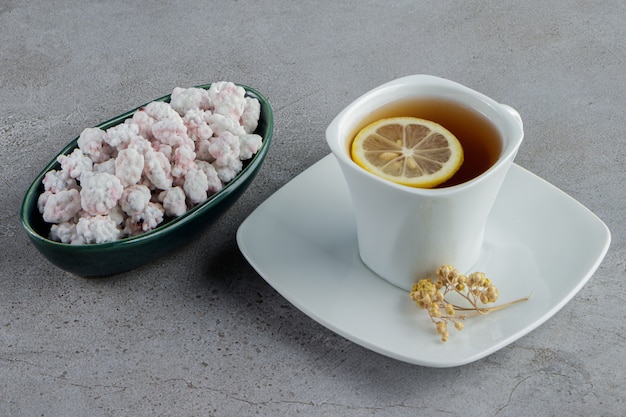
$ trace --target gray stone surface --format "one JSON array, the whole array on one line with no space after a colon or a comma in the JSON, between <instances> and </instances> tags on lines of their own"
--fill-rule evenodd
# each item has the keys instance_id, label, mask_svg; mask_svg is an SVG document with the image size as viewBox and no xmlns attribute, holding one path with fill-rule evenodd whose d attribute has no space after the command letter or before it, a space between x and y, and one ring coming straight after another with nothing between
<instances>
[{"instance_id":1,"label":"gray stone surface","mask_svg":"<svg viewBox=\"0 0 626 417\"><path fill-rule=\"evenodd\" d=\"M626 82L626 4L622 0L594 1L378 1L310 2L237 0L228 2L84 1L69 0L23 1L4 0L0 2L0 269L0 408L1 416L168 416L300 415L383 416L418 415L509 416L621 416L626 408L625 288ZM603 219L614 234L609 252L590 282L551 320L518 341L478 362L457 368L431 369L398 362L355 345L314 322L282 298L254 272L239 252L235 239L236 228L259 203L329 152L324 139L325 127L338 111L363 92L390 79L414 73L431 73L461 82L520 110L527 135L516 162L567 192ZM18 212L25 190L44 164L80 131L181 86L194 85L226 79L256 87L268 97L275 111L275 140L263 169L242 200L203 236L189 246L143 268L111 278L86 280L57 269L37 253L21 229Z\"/></svg>"}]
</instances>

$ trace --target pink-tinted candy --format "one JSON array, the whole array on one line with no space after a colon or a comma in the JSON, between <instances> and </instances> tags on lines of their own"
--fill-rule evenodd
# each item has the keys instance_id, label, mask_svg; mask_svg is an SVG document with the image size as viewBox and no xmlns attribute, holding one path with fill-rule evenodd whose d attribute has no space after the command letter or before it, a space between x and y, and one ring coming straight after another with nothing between
<instances>
[{"instance_id":1,"label":"pink-tinted candy","mask_svg":"<svg viewBox=\"0 0 626 417\"><path fill-rule=\"evenodd\" d=\"M99 128L86 128L81 133L77 141L78 146L85 155L89 156L94 163L100 163L110 159L114 152L114 150L105 140L105 131Z\"/></svg>"},{"instance_id":2,"label":"pink-tinted candy","mask_svg":"<svg viewBox=\"0 0 626 417\"><path fill-rule=\"evenodd\" d=\"M159 194L159 199L162 203L166 215L173 217L179 216L183 214L187 211L186 200L186 196L184 190L180 187L174 187L167 190L163 191Z\"/></svg>"},{"instance_id":3,"label":"pink-tinted candy","mask_svg":"<svg viewBox=\"0 0 626 417\"><path fill-rule=\"evenodd\" d=\"M193 87L191 88L185 88L175 87L171 95L170 106L175 110L183 117L189 110L198 109L204 110L209 108L209 96L207 90Z\"/></svg>"},{"instance_id":4,"label":"pink-tinted candy","mask_svg":"<svg viewBox=\"0 0 626 417\"><path fill-rule=\"evenodd\" d=\"M193 142L187 134L187 129L182 120L183 119L175 119L169 118L156 122L152 128L152 132L155 139L163 143L173 147L184 146L193 146Z\"/></svg>"},{"instance_id":5,"label":"pink-tinted candy","mask_svg":"<svg viewBox=\"0 0 626 417\"><path fill-rule=\"evenodd\" d=\"M116 165L116 158L112 158L108 160L101 163L95 164L94 164L93 168L93 172L96 173L107 173L113 175L115 175Z\"/></svg>"},{"instance_id":6,"label":"pink-tinted candy","mask_svg":"<svg viewBox=\"0 0 626 417\"><path fill-rule=\"evenodd\" d=\"M135 149L133 148L129 148L119 151L117 158L115 160L115 174L120 180L123 186L127 186L138 183L144 170L144 156Z\"/></svg>"},{"instance_id":7,"label":"pink-tinted candy","mask_svg":"<svg viewBox=\"0 0 626 417\"><path fill-rule=\"evenodd\" d=\"M260 117L260 102L255 98L249 97L245 98L246 103L244 111L241 117L241 123L246 133L253 133L258 126L258 122Z\"/></svg>"},{"instance_id":8,"label":"pink-tinted candy","mask_svg":"<svg viewBox=\"0 0 626 417\"><path fill-rule=\"evenodd\" d=\"M120 181L116 176L106 173L92 173L81 181L81 192L80 190L81 204L83 210L92 215L106 215L117 203L121 197L123 191L123 187Z\"/></svg>"},{"instance_id":9,"label":"pink-tinted candy","mask_svg":"<svg viewBox=\"0 0 626 417\"><path fill-rule=\"evenodd\" d=\"M190 203L195 205L203 201L207 198L208 180L206 174L201 169L195 168L188 171L183 185L183 189Z\"/></svg>"},{"instance_id":10,"label":"pink-tinted candy","mask_svg":"<svg viewBox=\"0 0 626 417\"><path fill-rule=\"evenodd\" d=\"M224 132L228 131L229 132L236 136L242 136L246 134L244 127L236 120L217 113L212 114L207 112L205 115L205 119L213 131L213 136L218 136Z\"/></svg>"},{"instance_id":11,"label":"pink-tinted candy","mask_svg":"<svg viewBox=\"0 0 626 417\"><path fill-rule=\"evenodd\" d=\"M60 223L68 221L74 217L81 209L81 199L79 191L76 189L71 189L69 190L62 190L57 193L49 195L45 203L42 215L44 220L49 223Z\"/></svg>"},{"instance_id":12,"label":"pink-tinted candy","mask_svg":"<svg viewBox=\"0 0 626 417\"><path fill-rule=\"evenodd\" d=\"M163 220L164 210L161 204L159 203L150 202L142 212L128 217L126 221L125 229L125 233L132 236L140 233L149 231L157 227Z\"/></svg>"},{"instance_id":13,"label":"pink-tinted candy","mask_svg":"<svg viewBox=\"0 0 626 417\"><path fill-rule=\"evenodd\" d=\"M69 244L71 243L75 244L79 243L78 241L78 237L76 233L76 225L73 221L69 221L56 224L52 224L50 231L50 239L56 241L63 243Z\"/></svg>"},{"instance_id":14,"label":"pink-tinted candy","mask_svg":"<svg viewBox=\"0 0 626 417\"><path fill-rule=\"evenodd\" d=\"M152 144L149 140L142 136L138 135L131 138L128 144L127 149L133 149L137 150L140 154L145 155L146 151L153 150Z\"/></svg>"},{"instance_id":15,"label":"pink-tinted candy","mask_svg":"<svg viewBox=\"0 0 626 417\"><path fill-rule=\"evenodd\" d=\"M129 123L133 123L137 125L138 129L138 135L150 141L153 139L152 132L152 127L155 122L155 118L151 117L144 109L140 109L134 113Z\"/></svg>"},{"instance_id":16,"label":"pink-tinted candy","mask_svg":"<svg viewBox=\"0 0 626 417\"><path fill-rule=\"evenodd\" d=\"M164 190L170 188L172 184L171 166L170 162L163 153L154 151L148 151L145 156L144 173L146 177L156 188Z\"/></svg>"},{"instance_id":17,"label":"pink-tinted candy","mask_svg":"<svg viewBox=\"0 0 626 417\"><path fill-rule=\"evenodd\" d=\"M125 188L119 201L119 205L123 212L129 215L134 215L139 214L145 210L151 199L151 192L149 188L144 185L136 184Z\"/></svg>"},{"instance_id":18,"label":"pink-tinted candy","mask_svg":"<svg viewBox=\"0 0 626 417\"><path fill-rule=\"evenodd\" d=\"M218 136L213 138L209 147L209 152L215 159L214 165L225 166L229 165L231 160L235 159L239 159L240 151L240 143L239 139L240 138L227 131L222 133Z\"/></svg>"},{"instance_id":19,"label":"pink-tinted candy","mask_svg":"<svg viewBox=\"0 0 626 417\"><path fill-rule=\"evenodd\" d=\"M250 159L251 157L257 153L262 144L262 139L260 135L254 134L248 134L240 138L240 152L239 159L244 160Z\"/></svg>"},{"instance_id":20,"label":"pink-tinted candy","mask_svg":"<svg viewBox=\"0 0 626 417\"><path fill-rule=\"evenodd\" d=\"M91 172L93 168L93 161L80 150L80 148L75 148L71 154L67 155L61 155L57 157L57 161L61 164L62 171L69 177L77 179L80 179L81 175L86 172Z\"/></svg>"},{"instance_id":21,"label":"pink-tinted candy","mask_svg":"<svg viewBox=\"0 0 626 417\"><path fill-rule=\"evenodd\" d=\"M139 135L139 128L137 124L131 123L122 123L117 125L110 128L106 131L105 140L110 146L114 147L118 150L126 149L131 142L135 137Z\"/></svg>"},{"instance_id":22,"label":"pink-tinted candy","mask_svg":"<svg viewBox=\"0 0 626 417\"><path fill-rule=\"evenodd\" d=\"M78 139L78 147L70 154L57 157L62 169L48 172L42 181L44 190L39 196L38 207L45 221L52 223L50 237L58 241L75 244L106 242L148 231L158 226L165 215L173 217L183 215L189 207L201 203L209 195L221 190L225 183L231 181L242 169L242 160L252 158L262 144L262 138L251 133L256 130L260 113L260 104L257 99L245 96L245 89L230 82L216 82L207 90L196 88L175 88L171 95L170 103L155 101L144 106L123 122L104 131L99 128L84 129Z\"/></svg>"},{"instance_id":23,"label":"pink-tinted candy","mask_svg":"<svg viewBox=\"0 0 626 417\"><path fill-rule=\"evenodd\" d=\"M205 119L205 112L197 109L191 109L186 112L183 118L183 122L187 129L188 136L195 142L202 140L208 140L213 135L213 131Z\"/></svg>"},{"instance_id":24,"label":"pink-tinted candy","mask_svg":"<svg viewBox=\"0 0 626 417\"><path fill-rule=\"evenodd\" d=\"M196 155L193 148L186 146L176 148L174 155L174 159L171 172L173 177L178 178L184 177L190 169L197 167L195 160L196 160Z\"/></svg>"},{"instance_id":25,"label":"pink-tinted candy","mask_svg":"<svg viewBox=\"0 0 626 417\"><path fill-rule=\"evenodd\" d=\"M46 173L42 181L43 186L45 191L49 191L53 193L63 190L74 188L79 188L74 178L71 178L65 171L51 170Z\"/></svg>"},{"instance_id":26,"label":"pink-tinted candy","mask_svg":"<svg viewBox=\"0 0 626 417\"><path fill-rule=\"evenodd\" d=\"M237 121L239 121L244 111L246 103L245 98L245 88L237 86L231 82L221 81L212 84L208 91L208 94L212 111Z\"/></svg>"},{"instance_id":27,"label":"pink-tinted candy","mask_svg":"<svg viewBox=\"0 0 626 417\"><path fill-rule=\"evenodd\" d=\"M180 118L180 116L168 103L155 101L148 104L142 109L145 113L156 121L157 121L169 118Z\"/></svg>"},{"instance_id":28,"label":"pink-tinted candy","mask_svg":"<svg viewBox=\"0 0 626 417\"><path fill-rule=\"evenodd\" d=\"M220 180L224 183L231 181L242 169L243 164L239 158L229 160L228 164L224 165L219 165L214 162L213 165L215 168L218 176Z\"/></svg>"},{"instance_id":29,"label":"pink-tinted candy","mask_svg":"<svg viewBox=\"0 0 626 417\"><path fill-rule=\"evenodd\" d=\"M217 172L215 168L211 163L204 161L197 161L198 168L204 172L207 177L208 185L207 191L209 196L219 191L223 188L223 184L219 177Z\"/></svg>"},{"instance_id":30,"label":"pink-tinted candy","mask_svg":"<svg viewBox=\"0 0 626 417\"><path fill-rule=\"evenodd\" d=\"M106 215L97 215L89 217L83 217L78 220L76 227L77 243L104 243L114 241L120 238L121 232L116 223L112 218Z\"/></svg>"},{"instance_id":31,"label":"pink-tinted candy","mask_svg":"<svg viewBox=\"0 0 626 417\"><path fill-rule=\"evenodd\" d=\"M211 155L209 149L211 143L210 139L204 139L196 141L195 148L196 157L198 161L197 162L201 161L212 162L216 159Z\"/></svg>"}]
</instances>

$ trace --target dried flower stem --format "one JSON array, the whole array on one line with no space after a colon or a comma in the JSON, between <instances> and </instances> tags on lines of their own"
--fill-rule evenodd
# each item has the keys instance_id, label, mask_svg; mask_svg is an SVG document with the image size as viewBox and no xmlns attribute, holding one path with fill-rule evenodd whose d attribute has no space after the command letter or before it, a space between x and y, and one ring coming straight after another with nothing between
<instances>
[{"instance_id":1,"label":"dried flower stem","mask_svg":"<svg viewBox=\"0 0 626 417\"><path fill-rule=\"evenodd\" d=\"M512 305L528 300L531 296L527 296L507 303L495 306L489 307L464 307L458 306L453 304L454 309L457 311L475 311L475 314L468 314L464 317L470 317L480 315L485 315L490 313L494 311L500 310Z\"/></svg>"},{"instance_id":2,"label":"dried flower stem","mask_svg":"<svg viewBox=\"0 0 626 417\"><path fill-rule=\"evenodd\" d=\"M447 341L449 336L447 329L448 322L452 322L457 330L462 330L464 326L462 321L469 317L488 314L492 312L529 299L526 297L497 306L485 307L478 304L486 304L495 302L498 297L498 290L483 272L475 272L467 276L461 274L453 267L445 265L437 269L438 280L434 282L429 279L423 279L414 285L410 293L411 299L421 308L426 309L431 320L435 324L443 342ZM451 292L457 293L472 306L464 307L448 302L446 295ZM468 314L456 315L457 312L471 312Z\"/></svg>"}]
</instances>

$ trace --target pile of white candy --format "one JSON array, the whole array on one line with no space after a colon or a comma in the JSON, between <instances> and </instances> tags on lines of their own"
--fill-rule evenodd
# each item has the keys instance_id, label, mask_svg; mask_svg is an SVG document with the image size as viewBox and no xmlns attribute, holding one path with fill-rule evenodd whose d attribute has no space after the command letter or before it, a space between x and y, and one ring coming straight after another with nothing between
<instances>
[{"instance_id":1,"label":"pile of white candy","mask_svg":"<svg viewBox=\"0 0 626 417\"><path fill-rule=\"evenodd\" d=\"M260 115L260 104L257 99L245 96L245 89L230 82L213 83L208 90L197 88L174 88L169 103L153 102L135 112L132 117L106 131L96 128L84 129L78 140L78 147L72 153L57 157L62 169L49 171L43 179L44 192L39 196L38 207L45 222L51 223L50 238L65 243L77 244L104 243L139 234L153 229L163 222L164 218L179 216L219 190L242 170L242 161L250 159L262 145L262 138L255 133Z\"/></svg>"}]
</instances>

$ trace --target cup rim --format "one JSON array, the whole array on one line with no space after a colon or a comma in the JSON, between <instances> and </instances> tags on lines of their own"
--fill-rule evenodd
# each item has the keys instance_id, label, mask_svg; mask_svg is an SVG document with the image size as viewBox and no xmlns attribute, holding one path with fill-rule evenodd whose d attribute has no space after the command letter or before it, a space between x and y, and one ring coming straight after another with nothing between
<instances>
[{"instance_id":1,"label":"cup rim","mask_svg":"<svg viewBox=\"0 0 626 417\"><path fill-rule=\"evenodd\" d=\"M482 182L494 172L500 170L506 163L514 158L523 140L523 125L520 117L516 110L464 85L448 79L426 74L417 74L398 78L383 84L368 91L346 106L332 121L326 129L326 140L332 152L344 165L360 172L372 179L399 189L418 194L435 195L441 195L459 191L472 186L478 182ZM488 113L498 117L497 121L485 114L499 131L510 131L510 139L505 142L499 159L486 171L466 182L448 187L427 189L412 187L388 181L365 170L356 164L350 157L346 147L347 140L340 133L353 130L359 121L368 113L387 104L416 96L416 88L421 88L420 95L447 98L467 104L472 103L478 106L477 110L482 113Z\"/></svg>"}]
</instances>

